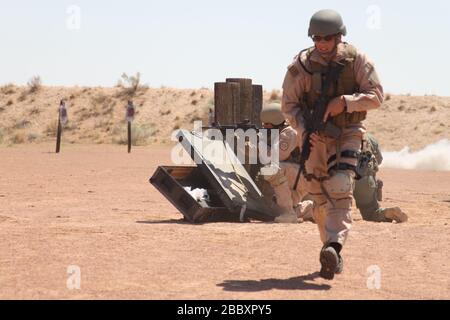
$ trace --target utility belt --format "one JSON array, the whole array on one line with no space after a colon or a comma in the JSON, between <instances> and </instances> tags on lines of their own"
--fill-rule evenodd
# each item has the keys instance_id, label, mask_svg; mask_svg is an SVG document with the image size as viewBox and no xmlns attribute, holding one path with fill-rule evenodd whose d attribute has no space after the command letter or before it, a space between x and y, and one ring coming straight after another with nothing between
<instances>
[{"instance_id":1,"label":"utility belt","mask_svg":"<svg viewBox=\"0 0 450 320\"><path fill-rule=\"evenodd\" d=\"M337 115L338 116L331 117L332 121L332 123L342 129L347 127L350 125L359 123L366 119L367 113L367 111L357 111L359 112L346 113L348 112L343 112ZM308 107L305 103L301 103L297 106L299 106L302 113L306 112L306 111Z\"/></svg>"},{"instance_id":2,"label":"utility belt","mask_svg":"<svg viewBox=\"0 0 450 320\"><path fill-rule=\"evenodd\" d=\"M355 172L355 179L358 180L363 176L360 175L359 164L362 153L350 150L345 150L340 152L340 154L335 154L329 157L327 161L328 169L328 176L321 177L317 177L317 176L311 173L307 173L305 169L304 176L307 181L315 180L321 183L324 181L329 179L329 174L333 171L341 171L349 170ZM344 162L341 162L341 158L350 158L357 159L357 166L352 165ZM329 165L334 162L337 162L332 166Z\"/></svg>"},{"instance_id":3,"label":"utility belt","mask_svg":"<svg viewBox=\"0 0 450 320\"><path fill-rule=\"evenodd\" d=\"M334 165L328 169L328 172L335 171L343 171L347 170L355 172L355 176L356 180L358 180L362 177L358 175L357 171L357 167L353 165L345 163L340 163ZM327 180L331 177L327 176L319 177L311 173L304 173L304 176L307 181L310 181L315 180L321 183L326 180Z\"/></svg>"},{"instance_id":4,"label":"utility belt","mask_svg":"<svg viewBox=\"0 0 450 320\"><path fill-rule=\"evenodd\" d=\"M359 123L366 119L367 113L366 111L363 111L359 112L355 112L349 113L343 112L334 117L332 117L332 122L337 126L341 128L345 128L349 126L350 125Z\"/></svg>"}]
</instances>

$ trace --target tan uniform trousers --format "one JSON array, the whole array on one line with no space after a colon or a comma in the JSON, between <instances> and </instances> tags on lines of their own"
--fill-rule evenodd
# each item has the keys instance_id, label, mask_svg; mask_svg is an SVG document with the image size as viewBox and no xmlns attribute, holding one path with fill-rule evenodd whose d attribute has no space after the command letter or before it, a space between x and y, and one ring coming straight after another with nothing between
<instances>
[{"instance_id":1,"label":"tan uniform trousers","mask_svg":"<svg viewBox=\"0 0 450 320\"><path fill-rule=\"evenodd\" d=\"M300 179L296 190L293 189L299 168L299 164L291 162L279 162L278 172L274 175L270 176L265 176L265 179L270 185L276 200L278 206L283 209L283 213L296 214L298 218L307 218L312 217L312 211L305 202L303 206L299 207L294 210L293 207L300 204L300 203L308 194L304 184L302 184Z\"/></svg>"},{"instance_id":2,"label":"tan uniform trousers","mask_svg":"<svg viewBox=\"0 0 450 320\"><path fill-rule=\"evenodd\" d=\"M313 217L318 226L321 240L323 244L334 242L344 245L352 224L351 209L353 198L353 189L355 174L352 170L331 170L328 174L329 168L336 164L336 161L327 164L328 159L337 153L337 140L322 136L320 140L313 149L309 158L305 165L308 174L313 174L318 178L324 178L323 183L313 178L308 182L302 174L301 185L305 186L306 190L315 203ZM361 148L362 138L365 131L364 127L360 123L344 129L340 141L340 148L341 152L347 150L358 152ZM354 158L345 158L341 157L340 163L345 163L356 166L358 160Z\"/></svg>"}]
</instances>

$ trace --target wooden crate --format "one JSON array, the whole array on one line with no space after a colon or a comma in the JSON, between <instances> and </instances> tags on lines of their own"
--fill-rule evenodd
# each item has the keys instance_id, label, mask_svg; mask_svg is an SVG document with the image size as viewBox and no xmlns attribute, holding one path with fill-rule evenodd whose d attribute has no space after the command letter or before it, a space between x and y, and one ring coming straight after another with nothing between
<instances>
[{"instance_id":1,"label":"wooden crate","mask_svg":"<svg viewBox=\"0 0 450 320\"><path fill-rule=\"evenodd\" d=\"M239 221L239 215L231 212L227 209L215 191L204 177L197 166L159 166L150 179L150 183L168 199L183 215L186 220L193 223L211 222L220 221ZM200 188L206 189L210 197L210 201L197 201L183 188L188 186L193 189Z\"/></svg>"}]
</instances>

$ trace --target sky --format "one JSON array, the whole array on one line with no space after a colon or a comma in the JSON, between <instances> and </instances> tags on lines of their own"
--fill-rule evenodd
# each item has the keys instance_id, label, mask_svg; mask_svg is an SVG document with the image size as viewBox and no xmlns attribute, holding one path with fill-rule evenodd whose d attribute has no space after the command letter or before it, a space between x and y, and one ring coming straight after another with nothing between
<instances>
[{"instance_id":1,"label":"sky","mask_svg":"<svg viewBox=\"0 0 450 320\"><path fill-rule=\"evenodd\" d=\"M397 1L353 1L229 0L225 1L189 0L142 1L136 0L70 0L10 1L0 0L0 84L14 83L23 86L32 76L39 75L45 85L114 86L123 72L130 74L141 73L142 82L152 87L198 88L202 87L213 88L214 83L232 77L251 78L255 84L262 84L265 90L280 89L287 67L299 51L313 44L307 36L309 20L314 12L327 8L340 11L349 32L344 39L366 53L375 64L385 91L394 94L432 94L450 96L450 63L448 58L450 50L450 1L429 0L425 2Z\"/></svg>"}]
</instances>

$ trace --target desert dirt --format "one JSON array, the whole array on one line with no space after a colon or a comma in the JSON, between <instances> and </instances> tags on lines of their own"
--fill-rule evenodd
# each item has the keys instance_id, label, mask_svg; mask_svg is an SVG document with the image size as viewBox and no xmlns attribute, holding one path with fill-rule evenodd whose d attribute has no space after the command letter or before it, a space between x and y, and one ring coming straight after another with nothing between
<instances>
[{"instance_id":1,"label":"desert dirt","mask_svg":"<svg viewBox=\"0 0 450 320\"><path fill-rule=\"evenodd\" d=\"M248 223L213 223L194 225L183 222L181 214L147 181L159 165L170 165L170 146L164 145L133 147L132 154L127 154L125 145L70 144L66 136L60 154L54 154L54 142L0 147L0 299L292 299L450 299L450 172L414 171L382 169L380 175L385 184L383 206L400 206L409 216L409 222L402 224L364 222L357 211L353 210L354 224L344 251L345 271L331 282L318 278L320 241L316 225L309 223L290 225L254 222ZM67 288L68 266L79 266L81 273L80 289ZM370 289L372 268L380 269L380 287Z\"/></svg>"},{"instance_id":2,"label":"desert dirt","mask_svg":"<svg viewBox=\"0 0 450 320\"><path fill-rule=\"evenodd\" d=\"M136 119L133 125L133 144L140 145L166 144L171 142L171 133L178 128L191 129L195 120L202 120L206 126L208 110L214 107L214 91L207 88L194 89L154 88L140 87L131 97L123 88L85 87L59 87L43 86L31 93L29 87L10 85L0 86L0 145L34 144L53 141L56 133L58 108L61 98L66 100L69 121L64 131L65 142L72 144L125 144L127 141L125 117L125 108L128 99L132 99L136 108ZM450 97L397 95L387 93L385 101L379 109L370 112L365 124L369 130L379 141L383 151L398 151L407 146L416 151L442 139L448 139L450 135ZM281 90L264 91L264 103L280 102Z\"/></svg>"}]
</instances>

